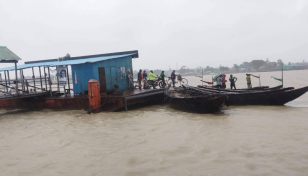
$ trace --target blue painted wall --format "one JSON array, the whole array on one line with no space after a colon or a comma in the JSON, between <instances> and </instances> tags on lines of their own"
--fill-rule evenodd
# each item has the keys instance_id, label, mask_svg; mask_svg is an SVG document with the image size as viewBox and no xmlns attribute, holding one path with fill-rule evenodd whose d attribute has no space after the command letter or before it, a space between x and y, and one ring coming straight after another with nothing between
<instances>
[{"instance_id":1,"label":"blue painted wall","mask_svg":"<svg viewBox=\"0 0 308 176\"><path fill-rule=\"evenodd\" d=\"M114 89L114 84L118 84L119 86L119 90L123 91L127 90L128 86L128 84L126 74L128 70L130 70L132 74L132 56L126 56L128 57L116 58L93 63L88 63L75 65L71 65L72 70L73 86L74 93L78 94L88 90L87 86L87 82L91 79L95 79L99 82L99 78L98 69L100 67L105 67L106 85L107 91L110 91ZM125 67L125 73L121 73L121 68ZM78 84L75 84L75 73L76 71L77 83Z\"/></svg>"}]
</instances>

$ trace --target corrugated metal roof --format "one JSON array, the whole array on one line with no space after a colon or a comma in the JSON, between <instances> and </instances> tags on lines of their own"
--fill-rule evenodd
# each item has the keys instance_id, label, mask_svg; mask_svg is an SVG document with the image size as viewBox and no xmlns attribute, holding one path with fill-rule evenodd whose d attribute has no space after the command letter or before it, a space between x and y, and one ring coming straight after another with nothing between
<instances>
[{"instance_id":1,"label":"corrugated metal roof","mask_svg":"<svg viewBox=\"0 0 308 176\"><path fill-rule=\"evenodd\" d=\"M0 46L0 62L3 61L18 61L22 59L20 58L14 53L5 46Z\"/></svg>"},{"instance_id":2,"label":"corrugated metal roof","mask_svg":"<svg viewBox=\"0 0 308 176\"><path fill-rule=\"evenodd\" d=\"M17 69L23 69L28 68L41 66L50 67L62 65L72 65L88 63L92 63L101 61L106 60L120 58L124 57L129 56L135 55L137 53L129 53L131 54L126 54L107 56L95 57L84 59L73 60L59 61L45 62L35 63L31 64L17 65ZM14 70L16 68L14 67L9 67L5 68L0 68L0 71Z\"/></svg>"},{"instance_id":3,"label":"corrugated metal roof","mask_svg":"<svg viewBox=\"0 0 308 176\"><path fill-rule=\"evenodd\" d=\"M109 53L101 54L91 55L81 56L65 58L61 59L64 61L69 60L88 59L91 58L95 58L105 56L124 55L122 54L134 54L132 55L134 58L138 58L139 57L138 50L134 50L132 51L127 51L119 52ZM58 59L46 59L48 60L44 60L28 61L24 63L26 64L31 64L36 63L47 62L58 61Z\"/></svg>"}]
</instances>

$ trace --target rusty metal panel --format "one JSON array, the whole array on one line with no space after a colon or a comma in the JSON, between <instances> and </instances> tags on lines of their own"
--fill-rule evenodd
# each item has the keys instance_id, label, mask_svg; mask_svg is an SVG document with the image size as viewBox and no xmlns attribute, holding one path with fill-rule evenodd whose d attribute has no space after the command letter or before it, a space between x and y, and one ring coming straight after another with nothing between
<instances>
[{"instance_id":1,"label":"rusty metal panel","mask_svg":"<svg viewBox=\"0 0 308 176\"><path fill-rule=\"evenodd\" d=\"M97 109L99 108L101 104L100 89L98 81L94 79L91 79L88 83L88 88L89 104L89 108L91 109L95 109L99 110ZM93 111L93 112L97 112L98 111Z\"/></svg>"}]
</instances>

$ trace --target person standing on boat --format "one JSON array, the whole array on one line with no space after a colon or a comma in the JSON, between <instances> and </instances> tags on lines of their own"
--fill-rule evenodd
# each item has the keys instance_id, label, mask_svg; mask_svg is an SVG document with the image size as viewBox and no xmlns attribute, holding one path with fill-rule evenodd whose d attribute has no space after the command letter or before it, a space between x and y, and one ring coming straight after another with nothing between
<instances>
[{"instance_id":1,"label":"person standing on boat","mask_svg":"<svg viewBox=\"0 0 308 176\"><path fill-rule=\"evenodd\" d=\"M222 87L222 75L219 75L216 79L216 87L221 89Z\"/></svg>"},{"instance_id":2,"label":"person standing on boat","mask_svg":"<svg viewBox=\"0 0 308 176\"><path fill-rule=\"evenodd\" d=\"M147 80L147 74L146 70L144 70L143 75L143 82L144 80L143 84L144 82L143 88L145 89L146 88Z\"/></svg>"},{"instance_id":3,"label":"person standing on boat","mask_svg":"<svg viewBox=\"0 0 308 176\"><path fill-rule=\"evenodd\" d=\"M154 83L154 78L158 76L154 74L152 70L151 70L149 74L149 84L153 86L153 89L156 89Z\"/></svg>"},{"instance_id":4,"label":"person standing on boat","mask_svg":"<svg viewBox=\"0 0 308 176\"><path fill-rule=\"evenodd\" d=\"M226 75L224 74L223 73L222 80L222 88L225 89L226 88L226 84L224 84L228 81L225 79Z\"/></svg>"},{"instance_id":5,"label":"person standing on boat","mask_svg":"<svg viewBox=\"0 0 308 176\"><path fill-rule=\"evenodd\" d=\"M176 80L175 70L173 70L173 72L171 74L171 78L173 86L174 88L175 86L175 78Z\"/></svg>"},{"instance_id":6,"label":"person standing on boat","mask_svg":"<svg viewBox=\"0 0 308 176\"><path fill-rule=\"evenodd\" d=\"M141 87L142 75L142 70L140 69L138 73L138 78L139 90L141 90L141 89L142 85Z\"/></svg>"},{"instance_id":7,"label":"person standing on boat","mask_svg":"<svg viewBox=\"0 0 308 176\"><path fill-rule=\"evenodd\" d=\"M250 74L246 74L247 78L246 76L247 86L247 88L250 89L252 88L251 81L251 79Z\"/></svg>"},{"instance_id":8,"label":"person standing on boat","mask_svg":"<svg viewBox=\"0 0 308 176\"><path fill-rule=\"evenodd\" d=\"M162 80L162 81L164 88L166 84L165 81L165 75L163 70L160 75L160 76Z\"/></svg>"},{"instance_id":9,"label":"person standing on boat","mask_svg":"<svg viewBox=\"0 0 308 176\"><path fill-rule=\"evenodd\" d=\"M230 88L233 89L233 88L236 89L235 83L237 80L237 79L235 76L234 78L232 74L231 74L229 79L230 83Z\"/></svg>"}]
</instances>

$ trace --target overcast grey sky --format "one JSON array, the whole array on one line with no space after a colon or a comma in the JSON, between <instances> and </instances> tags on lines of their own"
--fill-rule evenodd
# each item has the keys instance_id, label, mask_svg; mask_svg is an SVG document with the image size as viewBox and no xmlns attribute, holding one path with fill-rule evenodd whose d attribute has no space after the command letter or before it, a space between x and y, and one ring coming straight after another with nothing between
<instances>
[{"instance_id":1,"label":"overcast grey sky","mask_svg":"<svg viewBox=\"0 0 308 176\"><path fill-rule=\"evenodd\" d=\"M308 35L308 2L304 0L206 0L199 1L187 0L125 0L48 0L0 0L0 46L6 46L19 56L25 61L57 58L68 53L72 56L77 56L134 50L139 50L140 58L134 60L134 70L141 68L160 69L176 68L176 61L179 67L184 65L191 68L199 66L230 66L255 59L260 59L274 61L281 59L285 62L300 62L304 60L308 61L307 55ZM1 63L0 67L10 66Z\"/></svg>"}]
</instances>

